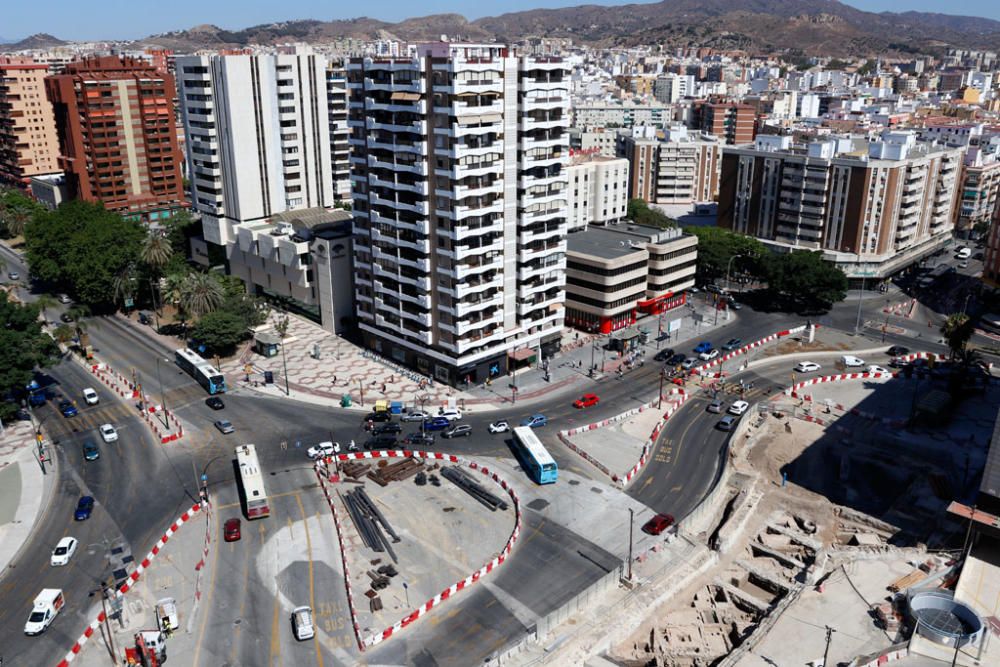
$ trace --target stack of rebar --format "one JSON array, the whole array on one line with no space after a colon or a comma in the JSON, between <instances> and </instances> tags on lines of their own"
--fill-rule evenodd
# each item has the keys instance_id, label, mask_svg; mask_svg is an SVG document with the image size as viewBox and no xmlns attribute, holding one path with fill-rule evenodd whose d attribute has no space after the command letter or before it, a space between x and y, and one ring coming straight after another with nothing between
<instances>
[{"instance_id":1,"label":"stack of rebar","mask_svg":"<svg viewBox=\"0 0 1000 667\"><path fill-rule=\"evenodd\" d=\"M367 474L370 466L368 464L355 461L350 461L341 464L341 472L347 477L355 479L359 478Z\"/></svg>"},{"instance_id":2,"label":"stack of rebar","mask_svg":"<svg viewBox=\"0 0 1000 667\"><path fill-rule=\"evenodd\" d=\"M387 552L394 562L399 562L389 542L383 533L383 529L393 538L392 542L399 542L400 538L394 531L381 512L372 501L363 488L358 488L342 495L342 499L362 540L367 547L378 553Z\"/></svg>"},{"instance_id":3,"label":"stack of rebar","mask_svg":"<svg viewBox=\"0 0 1000 667\"><path fill-rule=\"evenodd\" d=\"M508 506L504 500L488 491L462 469L458 467L441 467L441 475L455 484L492 511L496 511L496 509L506 510Z\"/></svg>"},{"instance_id":4,"label":"stack of rebar","mask_svg":"<svg viewBox=\"0 0 1000 667\"><path fill-rule=\"evenodd\" d=\"M417 474L423 467L423 462L418 459L407 458L398 462L377 469L368 473L368 478L374 481L381 486L387 486L390 481L401 481Z\"/></svg>"}]
</instances>

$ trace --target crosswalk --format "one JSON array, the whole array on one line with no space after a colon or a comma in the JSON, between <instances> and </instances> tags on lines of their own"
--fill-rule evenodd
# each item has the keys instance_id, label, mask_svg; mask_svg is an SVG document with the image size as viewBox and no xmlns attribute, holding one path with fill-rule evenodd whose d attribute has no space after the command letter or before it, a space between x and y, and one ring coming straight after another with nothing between
<instances>
[{"instance_id":1,"label":"crosswalk","mask_svg":"<svg viewBox=\"0 0 1000 667\"><path fill-rule=\"evenodd\" d=\"M96 432L100 425L110 423L118 428L121 423L133 418L140 417L135 405L117 402L103 402L95 406L88 406L78 405L79 412L77 416L67 418L58 413L57 407L53 404L49 409L49 415L44 419L43 426L51 438L55 439L72 437L78 434L89 432Z\"/></svg>"}]
</instances>

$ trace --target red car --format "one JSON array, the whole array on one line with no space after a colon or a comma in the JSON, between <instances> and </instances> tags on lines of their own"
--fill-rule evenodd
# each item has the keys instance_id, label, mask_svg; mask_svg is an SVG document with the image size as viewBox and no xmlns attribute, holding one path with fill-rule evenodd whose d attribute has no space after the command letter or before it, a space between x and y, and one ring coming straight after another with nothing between
<instances>
[{"instance_id":1,"label":"red car","mask_svg":"<svg viewBox=\"0 0 1000 667\"><path fill-rule=\"evenodd\" d=\"M584 394L584 395L573 403L574 407L579 408L583 408L590 407L599 403L599 397L593 393Z\"/></svg>"},{"instance_id":2,"label":"red car","mask_svg":"<svg viewBox=\"0 0 1000 667\"><path fill-rule=\"evenodd\" d=\"M241 538L241 522L239 518L232 518L227 520L224 525L224 538L225 542L230 542L239 541Z\"/></svg>"},{"instance_id":3,"label":"red car","mask_svg":"<svg viewBox=\"0 0 1000 667\"><path fill-rule=\"evenodd\" d=\"M657 514L643 525L642 530L648 534L653 535L659 535L665 530L674 524L675 520L673 516L669 514Z\"/></svg>"}]
</instances>

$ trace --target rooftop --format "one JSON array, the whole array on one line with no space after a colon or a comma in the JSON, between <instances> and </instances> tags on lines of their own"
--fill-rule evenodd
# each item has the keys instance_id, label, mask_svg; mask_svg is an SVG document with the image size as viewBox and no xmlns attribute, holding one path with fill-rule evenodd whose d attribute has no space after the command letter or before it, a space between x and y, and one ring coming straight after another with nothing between
<instances>
[{"instance_id":1,"label":"rooftop","mask_svg":"<svg viewBox=\"0 0 1000 667\"><path fill-rule=\"evenodd\" d=\"M603 226L592 226L583 231L571 233L568 237L568 252L603 259L617 259L631 254L645 251L647 243L660 243L681 238L685 234L679 229L665 229L634 224Z\"/></svg>"}]
</instances>

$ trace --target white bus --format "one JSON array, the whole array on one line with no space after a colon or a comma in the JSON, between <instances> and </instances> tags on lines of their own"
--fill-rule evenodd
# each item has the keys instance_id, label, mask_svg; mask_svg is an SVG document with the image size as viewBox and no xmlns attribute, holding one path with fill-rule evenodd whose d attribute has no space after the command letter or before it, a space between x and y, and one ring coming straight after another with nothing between
<instances>
[{"instance_id":1,"label":"white bus","mask_svg":"<svg viewBox=\"0 0 1000 667\"><path fill-rule=\"evenodd\" d=\"M246 517L250 520L269 516L269 507L262 474L254 444L245 444L235 448L239 474L239 484Z\"/></svg>"},{"instance_id":2,"label":"white bus","mask_svg":"<svg viewBox=\"0 0 1000 667\"><path fill-rule=\"evenodd\" d=\"M223 374L195 352L187 348L175 350L175 363L197 381L211 394L226 393L226 387Z\"/></svg>"},{"instance_id":3,"label":"white bus","mask_svg":"<svg viewBox=\"0 0 1000 667\"><path fill-rule=\"evenodd\" d=\"M513 441L524 466L536 483L541 484L555 483L557 479L557 464L550 454L540 441L532 428L525 426L520 426L513 429Z\"/></svg>"}]
</instances>

